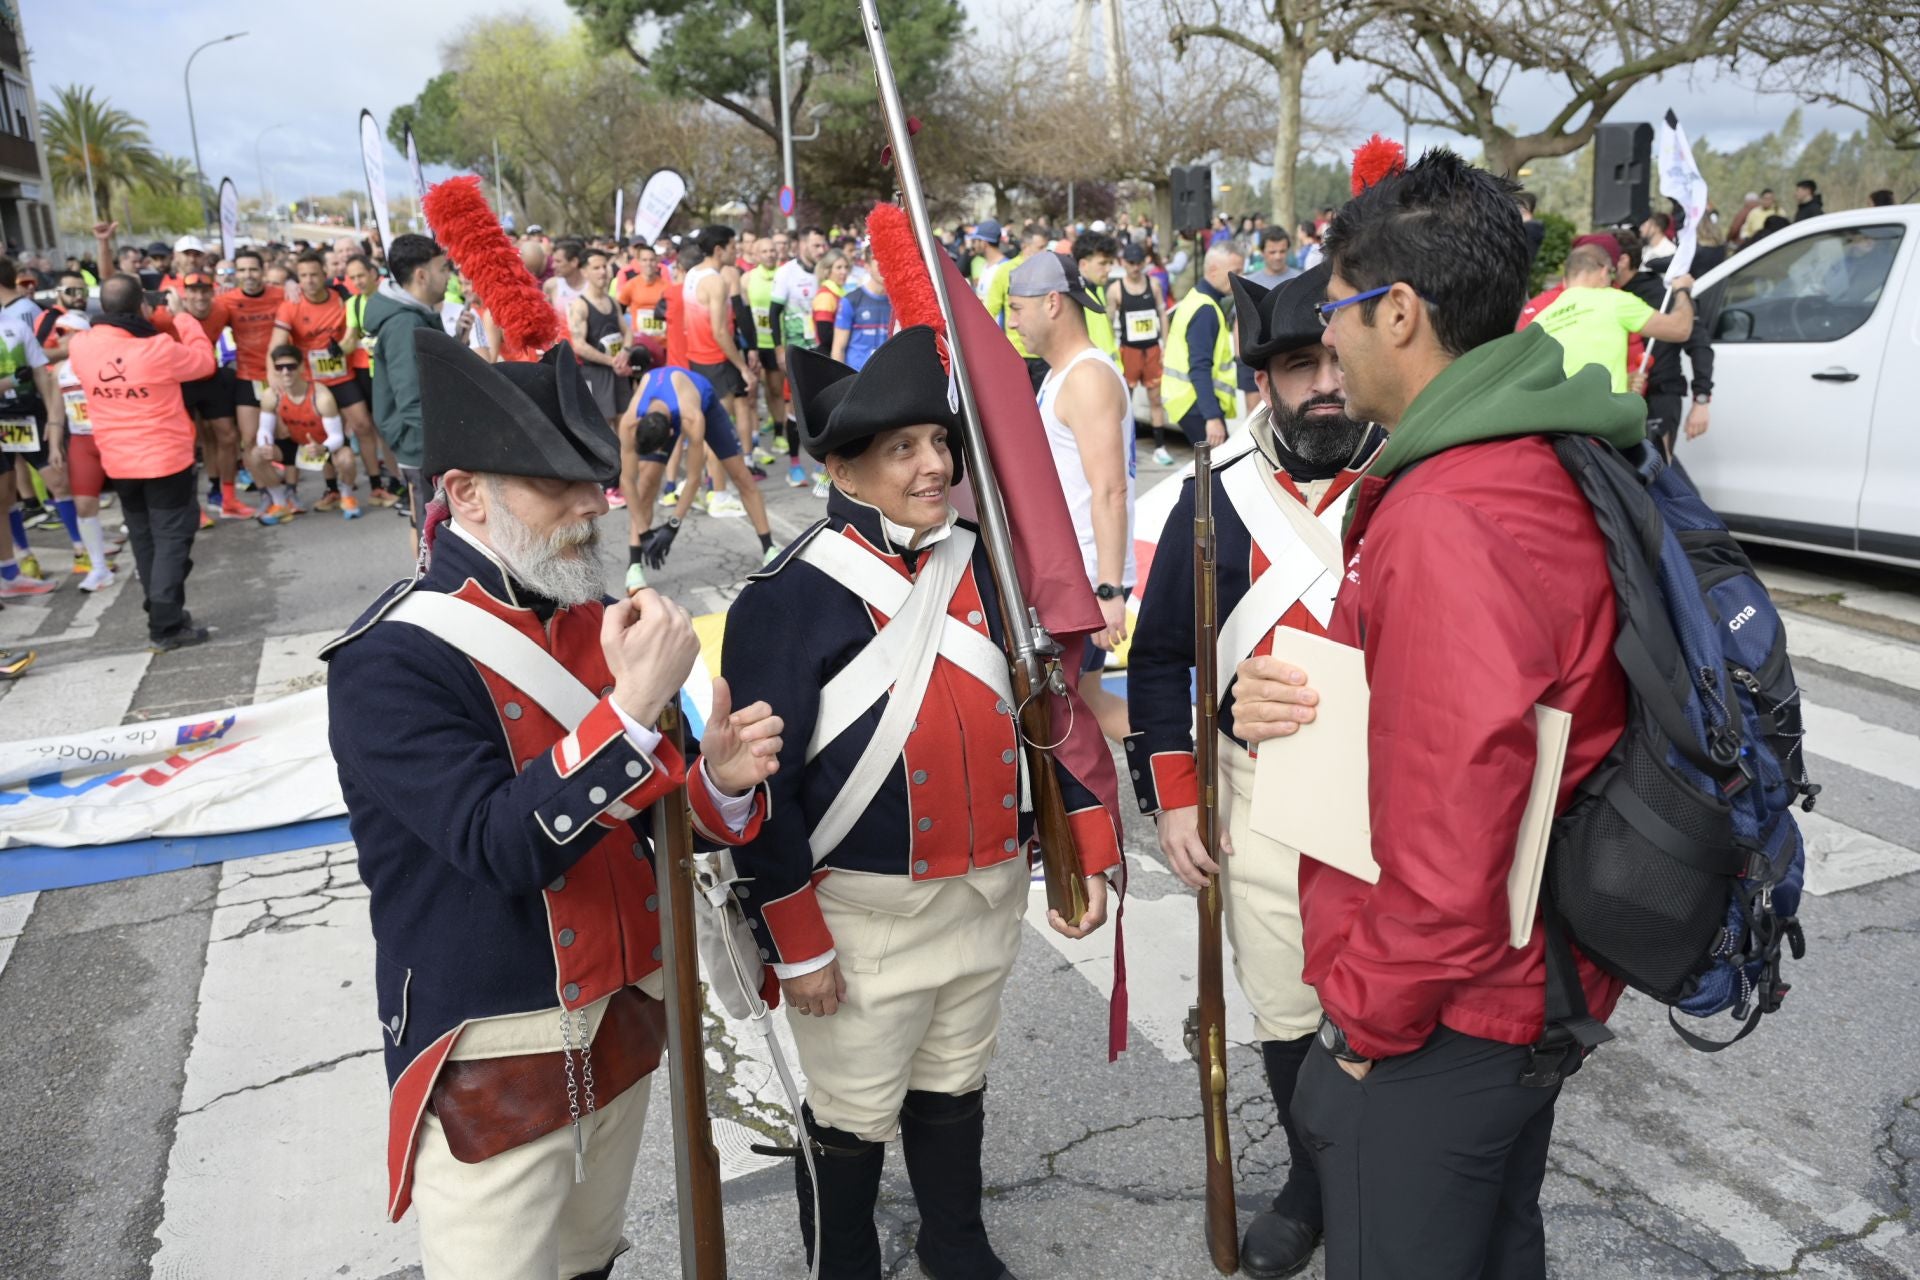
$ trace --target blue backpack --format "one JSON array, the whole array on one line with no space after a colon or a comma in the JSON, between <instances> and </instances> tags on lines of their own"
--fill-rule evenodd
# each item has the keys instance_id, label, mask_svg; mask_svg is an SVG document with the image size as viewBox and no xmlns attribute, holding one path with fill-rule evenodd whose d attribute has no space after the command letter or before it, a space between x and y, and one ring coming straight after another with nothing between
<instances>
[{"instance_id":1,"label":"blue backpack","mask_svg":"<svg viewBox=\"0 0 1920 1280\"><path fill-rule=\"evenodd\" d=\"M1792 808L1797 800L1810 812L1818 789L1806 776L1799 692L1789 663L1782 621L1746 556L1682 470L1644 444L1625 454L1591 437L1555 436L1556 453L1586 497L1605 538L1620 620L1614 651L1630 684L1625 732L1553 825L1542 906L1548 965L1546 1047L1580 1047L1545 1084L1578 1068L1578 1056L1611 1036L1587 1011L1566 940L1627 985L1669 1006L1669 1021L1687 1044L1712 1053L1745 1037L1784 1000L1783 949L1800 959L1806 947L1798 917L1806 855ZM1679 1025L1676 1012L1700 1019L1728 1012L1743 1025L1730 1041L1711 1041Z\"/></svg>"}]
</instances>

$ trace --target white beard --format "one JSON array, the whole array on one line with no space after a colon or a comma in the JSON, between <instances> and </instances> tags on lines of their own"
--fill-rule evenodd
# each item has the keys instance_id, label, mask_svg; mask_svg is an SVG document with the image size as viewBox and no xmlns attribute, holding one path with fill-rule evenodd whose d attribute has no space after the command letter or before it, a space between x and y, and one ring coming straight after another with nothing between
<instances>
[{"instance_id":1,"label":"white beard","mask_svg":"<svg viewBox=\"0 0 1920 1280\"><path fill-rule=\"evenodd\" d=\"M487 523L492 549L507 565L514 578L531 592L566 607L601 599L604 594L606 572L597 526L592 520L558 530L544 537L536 534L507 510L504 502L495 501Z\"/></svg>"}]
</instances>

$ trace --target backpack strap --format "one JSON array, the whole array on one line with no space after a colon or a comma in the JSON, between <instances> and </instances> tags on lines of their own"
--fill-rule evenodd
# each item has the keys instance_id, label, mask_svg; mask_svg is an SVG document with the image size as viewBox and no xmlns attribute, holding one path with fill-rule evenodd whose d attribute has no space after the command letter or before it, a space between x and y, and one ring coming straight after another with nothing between
<instances>
[{"instance_id":1,"label":"backpack strap","mask_svg":"<svg viewBox=\"0 0 1920 1280\"><path fill-rule=\"evenodd\" d=\"M1545 1022L1542 1038L1531 1047L1531 1057L1518 1082L1525 1087L1551 1088L1579 1071L1588 1053L1614 1038L1613 1033L1590 1013L1561 916L1551 899L1550 887L1542 911L1545 972Z\"/></svg>"}]
</instances>

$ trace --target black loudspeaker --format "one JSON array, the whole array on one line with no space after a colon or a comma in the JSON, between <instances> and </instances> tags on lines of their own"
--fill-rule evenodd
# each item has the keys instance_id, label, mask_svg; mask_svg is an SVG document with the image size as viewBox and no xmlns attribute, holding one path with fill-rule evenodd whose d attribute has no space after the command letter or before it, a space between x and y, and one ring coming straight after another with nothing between
<instances>
[{"instance_id":1,"label":"black loudspeaker","mask_svg":"<svg viewBox=\"0 0 1920 1280\"><path fill-rule=\"evenodd\" d=\"M1595 132L1593 223L1596 227L1631 225L1637 228L1649 216L1653 127L1646 123L1632 124L1601 124Z\"/></svg>"},{"instance_id":2,"label":"black loudspeaker","mask_svg":"<svg viewBox=\"0 0 1920 1280\"><path fill-rule=\"evenodd\" d=\"M1212 181L1210 165L1175 166L1171 172L1174 229L1181 235L1190 235L1209 228L1212 222Z\"/></svg>"}]
</instances>

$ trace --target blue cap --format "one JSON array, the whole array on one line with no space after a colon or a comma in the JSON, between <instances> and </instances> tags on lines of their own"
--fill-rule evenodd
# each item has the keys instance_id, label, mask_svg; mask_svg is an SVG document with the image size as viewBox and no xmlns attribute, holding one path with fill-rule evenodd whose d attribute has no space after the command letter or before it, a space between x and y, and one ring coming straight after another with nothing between
<instances>
[{"instance_id":1,"label":"blue cap","mask_svg":"<svg viewBox=\"0 0 1920 1280\"><path fill-rule=\"evenodd\" d=\"M997 245L1003 237L1003 228L997 220L990 218L986 218L977 223L973 237Z\"/></svg>"}]
</instances>

